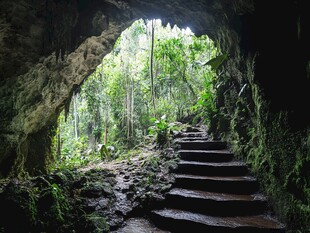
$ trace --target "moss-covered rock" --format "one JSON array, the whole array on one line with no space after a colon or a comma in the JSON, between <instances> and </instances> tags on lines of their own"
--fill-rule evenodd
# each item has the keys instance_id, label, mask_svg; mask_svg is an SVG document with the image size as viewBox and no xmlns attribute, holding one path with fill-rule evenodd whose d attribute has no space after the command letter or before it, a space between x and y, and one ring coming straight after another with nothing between
<instances>
[{"instance_id":1,"label":"moss-covered rock","mask_svg":"<svg viewBox=\"0 0 310 233\"><path fill-rule=\"evenodd\" d=\"M41 194L38 200L38 212L40 216L39 228L46 229L56 229L56 231L59 231L60 226L64 225L70 214L72 210L69 201L68 194L57 185L58 184L53 183L47 188L41 191Z\"/></svg>"},{"instance_id":2,"label":"moss-covered rock","mask_svg":"<svg viewBox=\"0 0 310 233\"><path fill-rule=\"evenodd\" d=\"M36 203L36 195L34 191L30 187L18 184L16 180L7 184L0 193L0 205L1 207L0 229L2 228L4 232L31 232L34 228L37 223L37 215L38 215ZM14 224L11 223L14 222Z\"/></svg>"},{"instance_id":3,"label":"moss-covered rock","mask_svg":"<svg viewBox=\"0 0 310 233\"><path fill-rule=\"evenodd\" d=\"M110 228L109 225L108 225L105 217L96 215L97 214L91 214L89 215L85 215L84 218L85 224L83 228L82 226L83 231L77 230L77 232L83 232L102 233L106 233L110 232Z\"/></svg>"},{"instance_id":4,"label":"moss-covered rock","mask_svg":"<svg viewBox=\"0 0 310 233\"><path fill-rule=\"evenodd\" d=\"M112 186L108 183L106 182L102 182L96 181L98 182L92 182L86 183L86 184L81 190L81 196L86 197L96 197L105 196L103 197L109 196L113 194Z\"/></svg>"},{"instance_id":5,"label":"moss-covered rock","mask_svg":"<svg viewBox=\"0 0 310 233\"><path fill-rule=\"evenodd\" d=\"M228 141L236 155L246 161L251 169L259 179L262 189L270 198L270 203L274 210L281 220L287 224L287 232L292 232L308 233L310 228L309 222L310 179L309 181L310 157L309 130L293 130L289 118L289 113L285 111L281 111L277 113L272 113L268 111L270 107L263 97L261 89L254 81L254 58L249 57L245 59L240 56L240 60L236 59L227 63L225 68L226 72L224 76L231 75L230 79L224 78L218 79L222 86L229 86L229 90L219 88L219 92L217 92L217 107L220 111L220 115L215 115L210 129L215 137L220 135L221 139ZM241 64L247 68L239 67L243 73L234 70Z\"/></svg>"}]
</instances>

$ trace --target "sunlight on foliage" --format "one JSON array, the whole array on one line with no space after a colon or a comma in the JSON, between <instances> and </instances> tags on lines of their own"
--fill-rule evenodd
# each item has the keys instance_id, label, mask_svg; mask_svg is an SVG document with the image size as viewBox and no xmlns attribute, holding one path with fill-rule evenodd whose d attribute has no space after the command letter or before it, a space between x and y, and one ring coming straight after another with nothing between
<instances>
[{"instance_id":1,"label":"sunlight on foliage","mask_svg":"<svg viewBox=\"0 0 310 233\"><path fill-rule=\"evenodd\" d=\"M59 119L59 127L54 144L54 154L61 166L80 166L85 165L94 160L100 161L114 159L137 145L144 143L145 137L151 131L156 132L158 145L163 145L167 140L167 134L170 128L169 122L181 121L188 116L200 114L213 109L213 87L212 83L215 73L211 68L220 64L213 60L219 53L213 42L206 36L196 37L189 28L183 29L169 25L163 27L160 20L137 20L118 38L111 53L104 58L94 73L90 75L79 89L73 96L67 121L62 113ZM151 68L154 75L151 81ZM154 59L150 66L151 55ZM165 116L164 120L159 116ZM212 66L207 66L208 62ZM152 36L153 31L154 41Z\"/></svg>"},{"instance_id":2,"label":"sunlight on foliage","mask_svg":"<svg viewBox=\"0 0 310 233\"><path fill-rule=\"evenodd\" d=\"M156 142L159 148L161 148L168 147L169 139L173 134L173 131L176 131L181 130L180 126L176 123L168 123L166 117L166 115L164 115L159 118L160 119L152 118L150 120L152 124L148 129L149 129L149 134L156 137Z\"/></svg>"},{"instance_id":3,"label":"sunlight on foliage","mask_svg":"<svg viewBox=\"0 0 310 233\"><path fill-rule=\"evenodd\" d=\"M228 59L228 54L224 54L220 55L212 59L205 63L207 64L204 65L210 65L214 71L217 71L220 66Z\"/></svg>"}]
</instances>

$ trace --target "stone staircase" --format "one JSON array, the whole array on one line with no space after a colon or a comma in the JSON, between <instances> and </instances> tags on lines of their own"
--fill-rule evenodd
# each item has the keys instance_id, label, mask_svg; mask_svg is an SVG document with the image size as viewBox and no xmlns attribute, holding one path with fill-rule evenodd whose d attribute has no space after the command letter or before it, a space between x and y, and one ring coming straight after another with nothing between
<instances>
[{"instance_id":1,"label":"stone staircase","mask_svg":"<svg viewBox=\"0 0 310 233\"><path fill-rule=\"evenodd\" d=\"M235 159L233 154L227 148L227 143L220 141L210 141L204 132L193 128L193 132L183 132L178 139L180 160L177 168L174 172L175 178L175 183L171 190L167 193L166 198L163 204L164 208L156 209L151 212L151 219L155 225L161 228L172 232L219 233L285 233L284 225L280 223L277 219L271 216L266 197L259 192L259 185L255 177L250 175L246 164Z\"/></svg>"}]
</instances>

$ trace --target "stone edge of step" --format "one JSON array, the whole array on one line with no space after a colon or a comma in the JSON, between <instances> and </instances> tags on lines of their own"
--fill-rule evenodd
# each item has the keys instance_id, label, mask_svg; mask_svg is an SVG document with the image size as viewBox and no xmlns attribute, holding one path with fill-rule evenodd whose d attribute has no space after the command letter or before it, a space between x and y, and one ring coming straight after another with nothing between
<instances>
[{"instance_id":1,"label":"stone edge of step","mask_svg":"<svg viewBox=\"0 0 310 233\"><path fill-rule=\"evenodd\" d=\"M237 161L221 162L207 162L193 161L183 160L179 160L178 164L181 165L185 165L202 166L207 166L222 167L226 166L237 167L241 166L242 167L246 166L247 168L247 164L241 161Z\"/></svg>"},{"instance_id":2,"label":"stone edge of step","mask_svg":"<svg viewBox=\"0 0 310 233\"><path fill-rule=\"evenodd\" d=\"M251 176L226 176L221 177L213 176L193 175L189 174L174 174L174 176L177 180L178 178L180 179L184 178L189 179L209 180L218 181L239 181L250 181L257 182L257 180L255 177Z\"/></svg>"},{"instance_id":3,"label":"stone edge of step","mask_svg":"<svg viewBox=\"0 0 310 233\"><path fill-rule=\"evenodd\" d=\"M213 149L208 150L210 149L204 150L195 150L185 149L181 149L177 151L179 152L177 153L192 153L196 154L194 153L210 154L216 154L223 155L221 154L227 155L225 154L232 155L233 155L233 153L227 149L211 150Z\"/></svg>"},{"instance_id":4,"label":"stone edge of step","mask_svg":"<svg viewBox=\"0 0 310 233\"><path fill-rule=\"evenodd\" d=\"M205 214L193 213L188 211L173 209L164 208L166 209L154 210L150 212L164 218L169 218L177 220L184 220L198 223L203 224L207 226L218 227L234 228L243 227L253 227L265 229L283 230L285 227L285 225L279 222L277 219L267 215L258 215L247 217L248 216L225 217L220 217L204 215ZM267 227L265 223L260 225L258 224L245 224L250 222L250 220L257 220L257 222L261 222L265 221L269 223L268 225L273 224L275 227ZM224 221L228 224L223 224ZM191 218L187 217L191 215ZM182 217L179 216L182 215ZM241 222L244 221L244 223Z\"/></svg>"},{"instance_id":5,"label":"stone edge of step","mask_svg":"<svg viewBox=\"0 0 310 233\"><path fill-rule=\"evenodd\" d=\"M200 190L195 190L179 188L172 188L167 194L167 195L172 196L177 196L187 198L218 201L250 201L248 202L255 201L260 201L267 202L267 198L260 193L246 194L239 194L223 193L211 192Z\"/></svg>"}]
</instances>

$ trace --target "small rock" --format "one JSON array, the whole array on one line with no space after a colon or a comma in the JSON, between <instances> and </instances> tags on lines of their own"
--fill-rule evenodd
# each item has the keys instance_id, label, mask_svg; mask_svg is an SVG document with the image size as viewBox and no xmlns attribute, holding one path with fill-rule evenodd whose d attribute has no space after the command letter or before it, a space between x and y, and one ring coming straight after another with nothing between
<instances>
[{"instance_id":1,"label":"small rock","mask_svg":"<svg viewBox=\"0 0 310 233\"><path fill-rule=\"evenodd\" d=\"M129 190L130 191L136 190L135 189L135 185L134 184L130 184L128 188Z\"/></svg>"},{"instance_id":2,"label":"small rock","mask_svg":"<svg viewBox=\"0 0 310 233\"><path fill-rule=\"evenodd\" d=\"M102 208L107 206L109 202L109 199L105 198L103 199L101 199L98 203L98 205Z\"/></svg>"},{"instance_id":3,"label":"small rock","mask_svg":"<svg viewBox=\"0 0 310 233\"><path fill-rule=\"evenodd\" d=\"M134 197L134 192L127 192L126 194L127 198L132 199L130 198Z\"/></svg>"}]
</instances>

